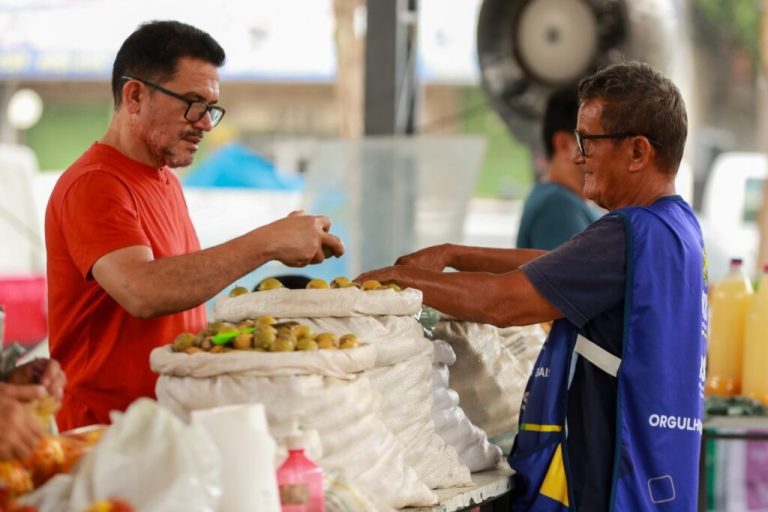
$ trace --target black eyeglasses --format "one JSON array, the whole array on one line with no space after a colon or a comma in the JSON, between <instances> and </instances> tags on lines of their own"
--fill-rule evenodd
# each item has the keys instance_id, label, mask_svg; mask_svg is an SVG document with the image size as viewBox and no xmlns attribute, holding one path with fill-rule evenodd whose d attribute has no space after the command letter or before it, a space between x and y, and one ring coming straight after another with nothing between
<instances>
[{"instance_id":1,"label":"black eyeglasses","mask_svg":"<svg viewBox=\"0 0 768 512\"><path fill-rule=\"evenodd\" d=\"M587 155L584 146L584 141L594 139L619 139L637 136L643 136L656 147L660 147L654 140L642 134L634 132L621 132L604 134L584 135L580 134L578 131L574 131L578 150L582 157L587 157Z\"/></svg>"},{"instance_id":2,"label":"black eyeglasses","mask_svg":"<svg viewBox=\"0 0 768 512\"><path fill-rule=\"evenodd\" d=\"M210 113L211 124L211 128L215 127L221 120L226 112L222 107L212 105L200 100L191 100L185 97L167 89L153 82L139 78L128 76L121 76L121 80L136 80L168 96L178 99L187 103L188 107L184 115L185 119L192 123L198 122L208 113Z\"/></svg>"}]
</instances>

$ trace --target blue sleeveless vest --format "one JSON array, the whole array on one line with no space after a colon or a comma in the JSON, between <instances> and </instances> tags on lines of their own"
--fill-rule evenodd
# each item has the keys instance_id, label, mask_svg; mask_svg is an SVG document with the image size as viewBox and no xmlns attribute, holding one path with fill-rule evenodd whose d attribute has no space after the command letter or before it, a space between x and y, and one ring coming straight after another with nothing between
<instances>
[{"instance_id":1,"label":"blue sleeveless vest","mask_svg":"<svg viewBox=\"0 0 768 512\"><path fill-rule=\"evenodd\" d=\"M571 358L577 354L617 378L616 439L610 505L611 511L695 511L697 507L698 469L701 436L706 360L707 306L706 262L700 228L692 210L681 198L675 196L661 199L649 207L630 207L610 213L623 218L627 231L627 264L622 355L621 359L581 336L575 326L563 318L555 322L538 358L525 390L519 421L519 431L508 460L516 474L511 508L515 511L575 511L567 452L567 398Z\"/></svg>"}]
</instances>

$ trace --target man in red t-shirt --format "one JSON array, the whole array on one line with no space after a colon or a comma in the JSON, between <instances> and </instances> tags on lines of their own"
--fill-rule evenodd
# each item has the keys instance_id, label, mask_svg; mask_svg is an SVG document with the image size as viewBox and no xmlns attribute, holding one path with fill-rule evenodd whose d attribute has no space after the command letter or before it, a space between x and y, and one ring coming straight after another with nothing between
<instances>
[{"instance_id":1,"label":"man in red t-shirt","mask_svg":"<svg viewBox=\"0 0 768 512\"><path fill-rule=\"evenodd\" d=\"M61 429L109 421L109 410L124 410L136 397L153 396L156 377L149 368L149 353L153 348L170 342L179 332L200 330L206 323L203 303L237 279L272 259L294 267L323 261L325 254L342 255L344 248L340 240L329 233L330 221L324 216L310 216L297 212L215 247L202 250L189 217L179 181L170 168L189 166L203 136L220 122L225 110L218 106L219 82L218 69L226 58L223 50L209 34L179 22L163 21L143 24L122 44L113 67L112 84L115 112L105 135L91 146L59 179L49 201L45 222L47 252L50 349L68 376L62 407L57 417Z\"/></svg>"}]
</instances>

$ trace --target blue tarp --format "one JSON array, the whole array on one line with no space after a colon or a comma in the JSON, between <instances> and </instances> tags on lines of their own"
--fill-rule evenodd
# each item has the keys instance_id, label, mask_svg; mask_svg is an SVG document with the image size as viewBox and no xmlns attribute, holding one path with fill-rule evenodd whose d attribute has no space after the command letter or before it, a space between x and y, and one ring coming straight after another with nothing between
<instances>
[{"instance_id":1,"label":"blue tarp","mask_svg":"<svg viewBox=\"0 0 768 512\"><path fill-rule=\"evenodd\" d=\"M252 151L244 145L238 142L226 144L218 149L196 167L183 181L184 186L193 187L211 187L252 188L276 190L299 190L303 188L303 179L297 175L291 175L278 171L273 163Z\"/></svg>"}]
</instances>

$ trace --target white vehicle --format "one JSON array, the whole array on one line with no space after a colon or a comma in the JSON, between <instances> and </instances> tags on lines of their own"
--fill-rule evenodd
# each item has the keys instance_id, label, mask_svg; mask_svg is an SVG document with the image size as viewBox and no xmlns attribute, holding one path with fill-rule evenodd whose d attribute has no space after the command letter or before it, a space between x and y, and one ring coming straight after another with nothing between
<instances>
[{"instance_id":1,"label":"white vehicle","mask_svg":"<svg viewBox=\"0 0 768 512\"><path fill-rule=\"evenodd\" d=\"M727 273L730 258L741 257L744 261L744 267L751 278L757 278L757 253L759 238L757 219L762 202L763 183L768 175L768 156L762 153L726 152L716 157L706 184L700 217L708 254L710 282L715 283Z\"/></svg>"}]
</instances>

